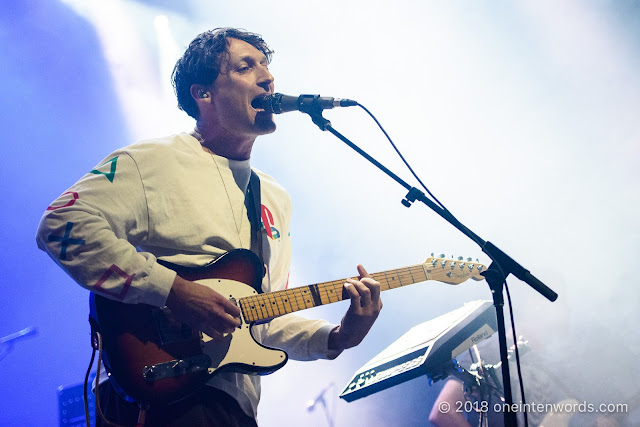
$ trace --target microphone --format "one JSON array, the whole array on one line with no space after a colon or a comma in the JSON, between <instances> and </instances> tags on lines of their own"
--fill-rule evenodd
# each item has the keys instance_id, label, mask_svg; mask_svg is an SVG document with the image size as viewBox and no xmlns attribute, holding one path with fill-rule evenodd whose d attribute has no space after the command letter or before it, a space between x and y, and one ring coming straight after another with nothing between
<instances>
[{"instance_id":1,"label":"microphone","mask_svg":"<svg viewBox=\"0 0 640 427\"><path fill-rule=\"evenodd\" d=\"M11 344L16 340L37 334L37 329L34 327L28 327L15 333L8 335L4 337L0 338L0 344Z\"/></svg>"},{"instance_id":2,"label":"microphone","mask_svg":"<svg viewBox=\"0 0 640 427\"><path fill-rule=\"evenodd\" d=\"M329 385L322 389L318 395L312 400L308 400L305 404L305 408L310 412L314 410L316 406L316 405L321 404L325 406L326 407L327 405L325 399L325 395L329 389L330 389L335 386L333 385L335 384L331 383Z\"/></svg>"},{"instance_id":3,"label":"microphone","mask_svg":"<svg viewBox=\"0 0 640 427\"><path fill-rule=\"evenodd\" d=\"M272 113L279 114L291 111L299 111L307 113L316 112L326 109L331 109L335 107L346 107L359 105L357 102L352 100L328 97L320 97L320 95L308 95L292 96L275 93L276 94L259 96L252 101L252 107L258 109L262 109L267 112Z\"/></svg>"}]
</instances>

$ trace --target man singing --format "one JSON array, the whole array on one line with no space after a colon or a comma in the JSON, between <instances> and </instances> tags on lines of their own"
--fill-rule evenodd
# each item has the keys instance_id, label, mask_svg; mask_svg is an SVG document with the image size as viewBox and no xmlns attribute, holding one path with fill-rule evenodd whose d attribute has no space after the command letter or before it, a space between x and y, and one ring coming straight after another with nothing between
<instances>
[{"instance_id":1,"label":"man singing","mask_svg":"<svg viewBox=\"0 0 640 427\"><path fill-rule=\"evenodd\" d=\"M38 246L49 254L76 282L96 295L127 304L143 304L169 308L181 321L219 341L240 326L240 309L227 297L209 287L185 279L158 261L189 267L204 266L228 252L240 248L252 250L264 264L263 292L272 292L287 288L291 256L290 227L291 205L288 193L270 176L251 168L250 157L257 136L272 133L276 128L272 114L252 107L252 100L274 93L274 79L268 68L272 52L260 35L233 28L221 28L198 35L175 65L172 77L179 107L197 121L192 132L136 143L110 154L49 206L42 219L37 234ZM343 350L360 344L381 310L380 285L358 265L359 280L350 279L343 285L352 301L339 326L289 314L253 328L253 336L265 346L283 349L295 360L334 359ZM260 390L260 377L234 372L216 374L202 387L175 403L151 405L146 412L146 425L255 426ZM120 391L116 392L111 381L104 381L98 388L101 405L108 421L131 426L137 422L139 406ZM259 199L251 194L254 180L259 182ZM254 210L256 199L261 206Z\"/></svg>"}]
</instances>

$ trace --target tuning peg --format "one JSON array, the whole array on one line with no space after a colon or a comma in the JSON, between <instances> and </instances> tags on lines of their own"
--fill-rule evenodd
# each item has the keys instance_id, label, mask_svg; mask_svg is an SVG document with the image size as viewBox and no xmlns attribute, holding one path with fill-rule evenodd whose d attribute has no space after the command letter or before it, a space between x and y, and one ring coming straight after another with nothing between
<instances>
[{"instance_id":1,"label":"tuning peg","mask_svg":"<svg viewBox=\"0 0 640 427\"><path fill-rule=\"evenodd\" d=\"M439 258L444 258L445 256L445 254L443 253L439 255Z\"/></svg>"},{"instance_id":2,"label":"tuning peg","mask_svg":"<svg viewBox=\"0 0 640 427\"><path fill-rule=\"evenodd\" d=\"M466 262L471 262L472 260L471 256L470 258L469 256L466 260L468 261Z\"/></svg>"},{"instance_id":3,"label":"tuning peg","mask_svg":"<svg viewBox=\"0 0 640 427\"><path fill-rule=\"evenodd\" d=\"M435 256L433 252L429 255L432 257L434 257Z\"/></svg>"},{"instance_id":4,"label":"tuning peg","mask_svg":"<svg viewBox=\"0 0 640 427\"><path fill-rule=\"evenodd\" d=\"M457 258L460 262L461 261L464 259L462 256L458 256Z\"/></svg>"}]
</instances>

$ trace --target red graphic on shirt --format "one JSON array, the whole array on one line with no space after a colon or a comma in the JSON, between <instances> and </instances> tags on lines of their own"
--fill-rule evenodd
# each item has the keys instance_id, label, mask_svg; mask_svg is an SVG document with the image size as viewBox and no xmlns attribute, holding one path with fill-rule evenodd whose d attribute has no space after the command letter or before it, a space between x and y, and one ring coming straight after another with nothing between
<instances>
[{"instance_id":1,"label":"red graphic on shirt","mask_svg":"<svg viewBox=\"0 0 640 427\"><path fill-rule=\"evenodd\" d=\"M119 300L123 300L129 289L134 278L135 278L135 274L129 275L121 269L114 264L109 267L93 287L101 293L110 295L114 297ZM118 274L121 277L126 280L121 289L119 293L112 291L104 289L102 286L114 273Z\"/></svg>"},{"instance_id":2,"label":"red graphic on shirt","mask_svg":"<svg viewBox=\"0 0 640 427\"><path fill-rule=\"evenodd\" d=\"M72 206L76 201L79 197L77 192L67 192L62 194L60 198L70 193L72 197L70 201L63 205L59 206L50 206L46 209L49 210L53 210L65 207Z\"/></svg>"},{"instance_id":3,"label":"red graphic on shirt","mask_svg":"<svg viewBox=\"0 0 640 427\"><path fill-rule=\"evenodd\" d=\"M271 228L274 224L273 216L271 212L265 205L261 205L261 213L262 223L268 237L274 240L274 237Z\"/></svg>"}]
</instances>

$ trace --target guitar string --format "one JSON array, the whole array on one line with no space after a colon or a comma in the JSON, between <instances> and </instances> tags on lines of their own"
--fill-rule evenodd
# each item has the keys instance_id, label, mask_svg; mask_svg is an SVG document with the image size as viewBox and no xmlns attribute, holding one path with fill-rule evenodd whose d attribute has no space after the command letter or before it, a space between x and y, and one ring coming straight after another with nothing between
<instances>
[{"instance_id":1,"label":"guitar string","mask_svg":"<svg viewBox=\"0 0 640 427\"><path fill-rule=\"evenodd\" d=\"M264 294L252 297L258 299L267 300L267 308L266 316L270 317L285 314L302 309L317 306L306 296L302 294L308 294L308 289L302 288L294 288L296 289L278 291L268 294ZM371 276L376 280L380 282L384 290L394 289L394 284L401 286L422 282L428 280L427 276L422 265L417 265L375 273ZM320 293L324 292L326 300L321 300L322 304L337 302L341 300L341 296L339 292L344 284L344 280L333 281L317 284ZM402 283L408 279L412 283ZM296 308L293 307L292 300L296 304ZM290 310L285 306L288 302ZM334 301L331 294L335 296L336 300ZM305 307L300 308L301 304Z\"/></svg>"},{"instance_id":2,"label":"guitar string","mask_svg":"<svg viewBox=\"0 0 640 427\"><path fill-rule=\"evenodd\" d=\"M254 303L267 299L267 304L256 304L260 313L255 313L262 318L277 316L316 306L315 301L313 302L304 295L308 292L309 287L301 287L303 288L288 289L274 292L270 295L262 294L253 297ZM373 278L381 283L382 290L388 290L407 285L437 279L428 277L423 264L420 264L398 269L388 270L381 272L372 274ZM340 292L346 279L321 283L316 285L320 295L320 304L326 304L341 301L343 298ZM463 263L463 265L479 268L480 264L470 263ZM403 283L403 277L405 281L408 279L410 283ZM296 304L296 308L293 307L292 301ZM321 298L324 291L325 299ZM447 271L443 267L442 272ZM450 271L455 271L452 267ZM286 306L288 302L289 310ZM265 306L265 310L260 309Z\"/></svg>"},{"instance_id":3,"label":"guitar string","mask_svg":"<svg viewBox=\"0 0 640 427\"><path fill-rule=\"evenodd\" d=\"M398 278L401 283L402 273L406 271L413 278L413 273L411 269L417 270L417 272L423 271L421 265L414 266L400 269L386 271L381 273L375 273L373 277L379 276L377 280L382 281L383 286L388 286L386 290L393 288L388 274L393 273L393 279ZM341 300L336 291L343 286L344 280L322 283L317 285L320 292L324 292L327 300L321 300L322 303L328 303L337 302ZM277 308L277 312L274 310L267 315L280 315L289 312L286 307L285 297L293 295L286 291L278 291L270 294L267 298L270 298L271 308ZM332 300L330 293L336 294L336 301ZM310 300L299 294L305 301L310 303ZM292 305L289 303L291 310L294 310ZM309 308L305 302L305 308ZM316 306L313 302L312 306ZM295 297L295 290L293 294ZM274 305L274 299L276 300ZM297 304L299 310L299 305Z\"/></svg>"}]
</instances>

